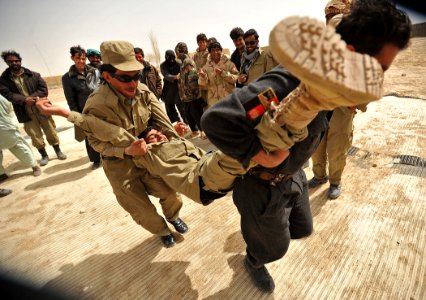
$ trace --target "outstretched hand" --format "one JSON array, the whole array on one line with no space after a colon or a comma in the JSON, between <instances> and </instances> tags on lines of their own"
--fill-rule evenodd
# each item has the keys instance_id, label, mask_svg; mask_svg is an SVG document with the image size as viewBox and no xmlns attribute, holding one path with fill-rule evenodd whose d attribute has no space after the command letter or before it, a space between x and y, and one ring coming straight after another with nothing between
<instances>
[{"instance_id":1,"label":"outstretched hand","mask_svg":"<svg viewBox=\"0 0 426 300\"><path fill-rule=\"evenodd\" d=\"M39 98L36 102L35 104L39 112L43 115L47 116L56 115L66 117L69 115L70 111L65 108L58 106L54 105L46 98Z\"/></svg>"}]
</instances>

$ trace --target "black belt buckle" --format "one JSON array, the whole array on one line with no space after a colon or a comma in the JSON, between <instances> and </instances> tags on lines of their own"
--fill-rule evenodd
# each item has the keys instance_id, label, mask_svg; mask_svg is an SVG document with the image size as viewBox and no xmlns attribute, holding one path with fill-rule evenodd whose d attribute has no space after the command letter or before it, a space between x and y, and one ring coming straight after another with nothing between
<instances>
[{"instance_id":1,"label":"black belt buckle","mask_svg":"<svg viewBox=\"0 0 426 300\"><path fill-rule=\"evenodd\" d=\"M267 181L268 181L271 186L276 186L277 184L287 180L291 178L292 176L293 175L277 172L277 173L265 171L266 170L260 170L251 169L248 173L262 180Z\"/></svg>"},{"instance_id":2,"label":"black belt buckle","mask_svg":"<svg viewBox=\"0 0 426 300\"><path fill-rule=\"evenodd\" d=\"M272 186L276 186L277 184L287 180L291 178L291 175L282 173L276 173L274 177L270 181L270 185Z\"/></svg>"}]
</instances>

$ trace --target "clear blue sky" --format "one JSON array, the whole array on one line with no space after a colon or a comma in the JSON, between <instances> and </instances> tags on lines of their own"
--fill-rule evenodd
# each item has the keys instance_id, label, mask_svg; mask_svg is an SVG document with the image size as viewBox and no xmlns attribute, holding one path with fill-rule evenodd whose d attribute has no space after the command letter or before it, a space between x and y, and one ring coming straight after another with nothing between
<instances>
[{"instance_id":1,"label":"clear blue sky","mask_svg":"<svg viewBox=\"0 0 426 300\"><path fill-rule=\"evenodd\" d=\"M16 0L12 1L2 0L0 4L0 51L13 49L20 53L23 59L22 65L47 76L60 75L64 74L72 63L69 52L71 46L79 44L86 49L91 48L99 49L100 43L105 40L126 40L144 49L145 53L152 53L149 32L156 36L162 57L167 49L172 49L180 41L187 42L190 52L196 51L196 34L203 32L209 37L216 37L224 48L235 48L228 34L232 28L238 26L246 30L254 28L259 32L261 46L267 45L269 33L273 26L284 17L292 15L305 15L323 20L326 0L216 0L212 1L190 0L153 0L149 1L139 0L94 0L90 1L70 0ZM426 22L425 15L409 13L413 23ZM1 60L0 72L8 66Z\"/></svg>"}]
</instances>

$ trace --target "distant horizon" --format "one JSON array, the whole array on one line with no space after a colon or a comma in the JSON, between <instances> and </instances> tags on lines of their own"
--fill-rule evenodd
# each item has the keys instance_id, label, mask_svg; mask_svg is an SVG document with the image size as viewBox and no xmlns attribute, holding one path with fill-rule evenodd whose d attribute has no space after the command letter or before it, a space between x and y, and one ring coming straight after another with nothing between
<instances>
[{"instance_id":1,"label":"distant horizon","mask_svg":"<svg viewBox=\"0 0 426 300\"><path fill-rule=\"evenodd\" d=\"M79 45L86 49L91 48L98 49L101 42L107 40L126 40L143 49L147 57L153 54L149 35L153 34L157 40L162 62L166 49L173 49L178 42L183 41L187 43L190 52L194 52L197 47L196 35L202 31L209 37L216 37L223 46L232 52L235 48L229 36L230 29L238 26L246 30L253 28L259 33L259 46L268 46L269 31L283 18L292 15L304 15L324 21L324 10L327 0L297 0L297 6L293 0L263 0L260 6L257 0L245 0L243 5L237 1L217 0L209 5L195 0L183 0L179 2L164 0L159 0L142 3L136 0L128 0L122 3L111 0L94 0L87 2L56 0L42 0L36 1L16 0L12 1L1 1L0 6L2 13L0 20L0 39L2 43L1 51L13 49L22 55L22 66L38 72L44 77L60 76L66 73L72 64L69 52L70 46ZM410 17L413 24L426 23L426 15L406 8L401 7ZM1 73L8 67L2 60ZM194 11L207 13L193 13Z\"/></svg>"}]
</instances>

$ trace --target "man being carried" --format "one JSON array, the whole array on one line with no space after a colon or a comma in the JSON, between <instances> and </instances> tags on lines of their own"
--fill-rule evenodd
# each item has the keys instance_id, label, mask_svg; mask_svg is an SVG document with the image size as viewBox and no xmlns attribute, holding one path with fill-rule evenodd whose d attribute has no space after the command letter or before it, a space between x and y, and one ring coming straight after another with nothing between
<instances>
[{"instance_id":1,"label":"man being carried","mask_svg":"<svg viewBox=\"0 0 426 300\"><path fill-rule=\"evenodd\" d=\"M162 147L166 147L168 143L161 143L148 149L147 145L121 127L121 132L112 133L116 129L109 127L98 131L91 128L90 122L101 122L74 113L62 115L97 139L114 147L125 147L125 153L135 157L135 164L144 166L151 174L160 176L173 189L184 194L198 202L203 202L200 188L218 192L230 189L236 176L246 173L252 167L257 164L270 168L278 165L287 158L289 148L306 137L307 133L306 127L320 110L332 109L350 101L354 105L374 100L380 96L383 76L383 70L387 69L398 52L407 46L410 33L410 23L406 15L401 12L379 6L376 10L384 9L383 14L392 15L390 23L382 26L387 28L391 25L397 29L386 34L379 48L372 53L377 59L346 50L346 44L336 35L331 27L324 28L322 23L310 19L294 17L284 20L275 27L271 34L271 41L277 45L271 46L279 57L304 79L308 85L302 84L297 87L300 82L280 66L266 73L246 88L238 89L207 111L202 123L209 129L209 138L221 151L201 157L204 153L185 140L179 141L187 147L178 148L173 152L161 152ZM353 70L361 63L358 71L368 71L375 70L377 76L371 79L372 87L368 85L361 87L336 75L330 70L329 79L320 78L323 82L322 86L312 85L313 80L319 80L319 70L311 70L310 65L303 60L299 65L288 58L286 38L282 41L276 40L281 30L296 27L303 31L306 25L317 26L317 30L309 36L315 40L317 32L323 32L329 39L322 39L322 46L339 50L341 63ZM353 40L349 29L359 25L356 17L347 17L342 20L342 36L347 38L357 47L361 48L365 42L363 34ZM360 97L347 97L340 95L336 98L336 93L346 91ZM371 7L366 4L354 13L365 14ZM308 88L315 96L324 95L324 100L320 101L307 92ZM378 25L370 22L363 30L368 33L368 29ZM275 102L278 107L277 112L269 111ZM363 63L369 63L373 69L367 69ZM297 31L291 38L298 38ZM193 154L187 149L194 148ZM198 157L191 162L190 157ZM107 136L103 137L104 132L108 132ZM286 34L292 34L290 29ZM284 99L279 105L279 99ZM331 69L333 65L326 65Z\"/></svg>"}]
</instances>

